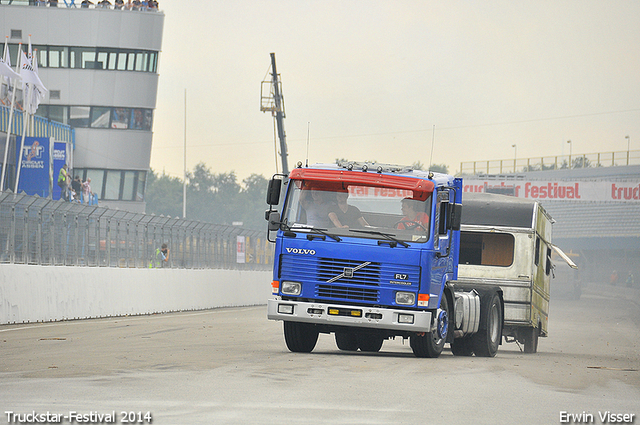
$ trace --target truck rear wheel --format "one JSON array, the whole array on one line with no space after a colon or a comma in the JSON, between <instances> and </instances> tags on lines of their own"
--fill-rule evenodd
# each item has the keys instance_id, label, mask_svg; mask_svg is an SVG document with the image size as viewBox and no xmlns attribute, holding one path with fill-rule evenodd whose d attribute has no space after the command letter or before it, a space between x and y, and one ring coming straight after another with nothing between
<instances>
[{"instance_id":1,"label":"truck rear wheel","mask_svg":"<svg viewBox=\"0 0 640 425\"><path fill-rule=\"evenodd\" d=\"M289 350L293 352L303 352L307 353L312 351L315 347L319 334L314 325L305 323L285 321L284 324L284 335L286 344Z\"/></svg>"},{"instance_id":2,"label":"truck rear wheel","mask_svg":"<svg viewBox=\"0 0 640 425\"><path fill-rule=\"evenodd\" d=\"M502 334L502 328L503 317L502 306L498 294L494 293L491 297L491 302L487 305L489 306L486 312L485 324L484 328L480 329L476 334L472 335L471 339L474 355L481 357L493 357L496 355Z\"/></svg>"},{"instance_id":3,"label":"truck rear wheel","mask_svg":"<svg viewBox=\"0 0 640 425\"><path fill-rule=\"evenodd\" d=\"M446 295L443 294L441 301L441 310L436 319L438 330L426 333L415 334L410 337L410 345L415 356L422 358L437 358L442 352L446 341L449 323L448 321L449 315L449 309Z\"/></svg>"},{"instance_id":4,"label":"truck rear wheel","mask_svg":"<svg viewBox=\"0 0 640 425\"><path fill-rule=\"evenodd\" d=\"M355 333L347 332L335 332L335 341L338 349L345 351L358 351L358 343L357 338Z\"/></svg>"},{"instance_id":5,"label":"truck rear wheel","mask_svg":"<svg viewBox=\"0 0 640 425\"><path fill-rule=\"evenodd\" d=\"M527 328L524 332L524 353L535 353L537 352L539 332L539 327L533 328Z\"/></svg>"},{"instance_id":6,"label":"truck rear wheel","mask_svg":"<svg viewBox=\"0 0 640 425\"><path fill-rule=\"evenodd\" d=\"M464 337L455 339L451 345L451 349L452 353L456 356L473 356L473 350L471 338L469 335Z\"/></svg>"}]
</instances>

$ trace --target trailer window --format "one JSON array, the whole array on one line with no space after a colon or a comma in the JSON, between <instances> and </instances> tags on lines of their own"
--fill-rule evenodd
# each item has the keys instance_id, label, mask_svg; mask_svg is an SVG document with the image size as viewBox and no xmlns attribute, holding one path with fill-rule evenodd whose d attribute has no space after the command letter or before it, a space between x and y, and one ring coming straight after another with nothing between
<instances>
[{"instance_id":1,"label":"trailer window","mask_svg":"<svg viewBox=\"0 0 640 425\"><path fill-rule=\"evenodd\" d=\"M460 259L461 264L507 267L513 265L514 253L514 238L512 234L498 233L466 232L461 232Z\"/></svg>"}]
</instances>

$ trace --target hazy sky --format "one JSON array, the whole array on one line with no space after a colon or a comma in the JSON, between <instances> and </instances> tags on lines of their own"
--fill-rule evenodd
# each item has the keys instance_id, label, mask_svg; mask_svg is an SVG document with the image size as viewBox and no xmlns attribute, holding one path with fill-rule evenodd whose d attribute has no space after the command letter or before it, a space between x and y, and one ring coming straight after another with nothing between
<instances>
[{"instance_id":1,"label":"hazy sky","mask_svg":"<svg viewBox=\"0 0 640 425\"><path fill-rule=\"evenodd\" d=\"M487 1L233 0L160 0L165 20L151 165L156 171L183 176L184 108L187 90L187 169L202 161L216 173L235 171L240 181L254 172L268 177L276 171L273 117L260 111L260 86L270 69L270 53L275 51L278 71L282 80L286 111L285 127L291 166L307 157L307 134L309 129L308 163L332 162L337 158L377 161L396 164L445 163L454 174L464 160L513 159L517 144L517 157L568 155L571 139L573 154L627 150L626 134L630 136L631 150L640 150L640 1ZM435 139L432 162L430 156L434 125Z\"/></svg>"}]
</instances>

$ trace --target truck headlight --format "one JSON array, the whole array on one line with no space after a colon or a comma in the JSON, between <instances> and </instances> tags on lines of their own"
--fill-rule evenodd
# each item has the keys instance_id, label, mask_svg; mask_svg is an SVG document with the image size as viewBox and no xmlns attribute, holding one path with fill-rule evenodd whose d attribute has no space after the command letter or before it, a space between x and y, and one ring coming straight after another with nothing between
<instances>
[{"instance_id":1,"label":"truck headlight","mask_svg":"<svg viewBox=\"0 0 640 425\"><path fill-rule=\"evenodd\" d=\"M290 295L294 295L296 296L301 294L301 283L298 282L284 281L282 282L281 283L281 293L283 294Z\"/></svg>"},{"instance_id":2,"label":"truck headlight","mask_svg":"<svg viewBox=\"0 0 640 425\"><path fill-rule=\"evenodd\" d=\"M396 292L396 294L395 298L396 304L403 305L414 305L415 303L415 294L410 292Z\"/></svg>"}]
</instances>

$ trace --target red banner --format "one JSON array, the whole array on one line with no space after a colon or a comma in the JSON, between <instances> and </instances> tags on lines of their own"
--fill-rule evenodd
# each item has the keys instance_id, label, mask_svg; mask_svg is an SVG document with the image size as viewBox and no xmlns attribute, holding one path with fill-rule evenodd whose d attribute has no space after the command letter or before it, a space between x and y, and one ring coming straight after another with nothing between
<instances>
[{"instance_id":1,"label":"red banner","mask_svg":"<svg viewBox=\"0 0 640 425\"><path fill-rule=\"evenodd\" d=\"M546 200L604 202L640 202L640 180L632 181L594 181L572 180L553 181L545 180L511 180L463 179L463 192L475 192L498 193L527 199Z\"/></svg>"}]
</instances>

